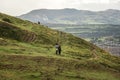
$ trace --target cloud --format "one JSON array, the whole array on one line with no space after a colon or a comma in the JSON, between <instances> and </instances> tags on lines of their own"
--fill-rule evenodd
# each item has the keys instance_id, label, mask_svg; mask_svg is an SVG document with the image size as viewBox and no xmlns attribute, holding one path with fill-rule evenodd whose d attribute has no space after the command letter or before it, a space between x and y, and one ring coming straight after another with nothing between
<instances>
[{"instance_id":1,"label":"cloud","mask_svg":"<svg viewBox=\"0 0 120 80\"><path fill-rule=\"evenodd\" d=\"M120 0L109 0L111 4L112 3L116 3L120 2Z\"/></svg>"},{"instance_id":2,"label":"cloud","mask_svg":"<svg viewBox=\"0 0 120 80\"><path fill-rule=\"evenodd\" d=\"M85 4L88 3L86 4L91 3L101 3L99 4L104 3L109 3L111 1L109 0L82 0L84 4L85 2Z\"/></svg>"},{"instance_id":3,"label":"cloud","mask_svg":"<svg viewBox=\"0 0 120 80\"><path fill-rule=\"evenodd\" d=\"M91 3L87 4L83 4L79 6L78 4L78 9L87 10L95 11L99 11L109 9L116 9L120 10L120 4L118 3L108 3L110 4L103 3L99 4L101 3Z\"/></svg>"},{"instance_id":4,"label":"cloud","mask_svg":"<svg viewBox=\"0 0 120 80\"><path fill-rule=\"evenodd\" d=\"M32 10L32 6L34 8L38 6L36 6L37 2L36 4L34 0L1 0L0 3L0 12L2 12L12 15L18 15L25 12L29 11L31 8Z\"/></svg>"}]
</instances>

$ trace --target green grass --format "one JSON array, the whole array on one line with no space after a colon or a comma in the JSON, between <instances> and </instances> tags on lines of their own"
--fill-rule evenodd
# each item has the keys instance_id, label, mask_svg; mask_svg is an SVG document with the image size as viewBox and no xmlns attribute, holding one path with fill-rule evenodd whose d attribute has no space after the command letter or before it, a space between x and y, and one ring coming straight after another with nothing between
<instances>
[{"instance_id":1,"label":"green grass","mask_svg":"<svg viewBox=\"0 0 120 80\"><path fill-rule=\"evenodd\" d=\"M96 46L70 34L50 29L42 25L37 24L33 23L9 16L4 14L0 14L0 79L5 80L56 80L119 80L120 77L117 75L120 75L120 59L119 57L111 56L110 54ZM56 55L54 45L57 42L61 43L62 50L62 54L60 55ZM3 20L3 18L6 18L10 20L10 22Z\"/></svg>"},{"instance_id":2,"label":"green grass","mask_svg":"<svg viewBox=\"0 0 120 80\"><path fill-rule=\"evenodd\" d=\"M110 70L110 69L104 66L100 67L97 66L100 64L94 63L94 67L92 62L89 66L89 62L85 61L83 61L85 62L77 60L69 59L58 57L54 57L54 58L47 56L36 56L18 55L1 55L0 58L1 58L0 63L1 67L0 65L1 70L0 71L1 75L0 75L3 80L4 80L4 78L8 80L20 80L21 78L25 80L47 80L48 78L54 80L87 80L119 80L119 72L113 71L115 70ZM96 65L96 69L95 67Z\"/></svg>"}]
</instances>

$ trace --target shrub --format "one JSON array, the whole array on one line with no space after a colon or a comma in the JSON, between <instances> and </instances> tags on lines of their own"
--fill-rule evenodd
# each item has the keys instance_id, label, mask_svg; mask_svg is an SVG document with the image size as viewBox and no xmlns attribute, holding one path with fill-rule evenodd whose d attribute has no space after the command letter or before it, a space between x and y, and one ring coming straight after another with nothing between
<instances>
[{"instance_id":1,"label":"shrub","mask_svg":"<svg viewBox=\"0 0 120 80\"><path fill-rule=\"evenodd\" d=\"M9 20L11 19L5 18L2 19L2 20L9 23L13 23Z\"/></svg>"}]
</instances>

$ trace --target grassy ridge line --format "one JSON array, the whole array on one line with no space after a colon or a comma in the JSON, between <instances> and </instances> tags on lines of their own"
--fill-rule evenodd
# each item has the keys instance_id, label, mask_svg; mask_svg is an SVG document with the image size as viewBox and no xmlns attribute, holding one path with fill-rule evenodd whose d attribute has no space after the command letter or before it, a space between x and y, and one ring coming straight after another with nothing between
<instances>
[{"instance_id":1,"label":"grassy ridge line","mask_svg":"<svg viewBox=\"0 0 120 80\"><path fill-rule=\"evenodd\" d=\"M4 19L8 19L10 22L8 23L13 24L18 27L22 29L24 29L30 31L31 31L31 30L33 23L32 23L29 21L20 19L6 14L2 13L0 13L0 21L4 21ZM27 23L27 24L26 25L26 23ZM28 25L30 26L27 26Z\"/></svg>"},{"instance_id":2,"label":"grassy ridge line","mask_svg":"<svg viewBox=\"0 0 120 80\"><path fill-rule=\"evenodd\" d=\"M36 38L36 34L32 32L25 30L23 30L9 23L0 21L0 29L1 27L0 32L0 37L2 37L14 39L19 41L28 42L33 42Z\"/></svg>"},{"instance_id":3,"label":"grassy ridge line","mask_svg":"<svg viewBox=\"0 0 120 80\"><path fill-rule=\"evenodd\" d=\"M0 20L4 21L2 20L5 18L6 18L10 20L12 22L8 24L13 25L14 25L14 26L19 28L23 30L27 30L28 33L30 31L36 34L38 38L37 37L36 43L50 44L52 44L50 43L55 44L55 42L59 41L62 45L62 43L64 44L71 45L75 46L73 45L80 47L80 44L82 44L81 47L85 47L90 48L88 47L93 47L92 45L94 44L91 44L86 41L84 41L84 40L74 36L70 34L65 33L63 32L50 29L43 25L38 25L40 24L33 23L29 21L24 20L17 18L4 14L1 13L0 16ZM98 47L94 45L94 48Z\"/></svg>"}]
</instances>

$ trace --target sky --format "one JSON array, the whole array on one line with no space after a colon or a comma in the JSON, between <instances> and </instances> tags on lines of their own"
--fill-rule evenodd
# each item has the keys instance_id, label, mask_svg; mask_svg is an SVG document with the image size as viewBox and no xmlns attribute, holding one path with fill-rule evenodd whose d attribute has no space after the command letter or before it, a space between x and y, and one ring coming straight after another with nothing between
<instances>
[{"instance_id":1,"label":"sky","mask_svg":"<svg viewBox=\"0 0 120 80\"><path fill-rule=\"evenodd\" d=\"M81 10L85 10L98 11L102 11L108 9L119 9L120 11L120 0L0 0L0 12L14 16L18 16L29 12L32 10L37 9L43 9L41 8L48 9L58 9L69 8L73 8Z\"/></svg>"}]
</instances>

